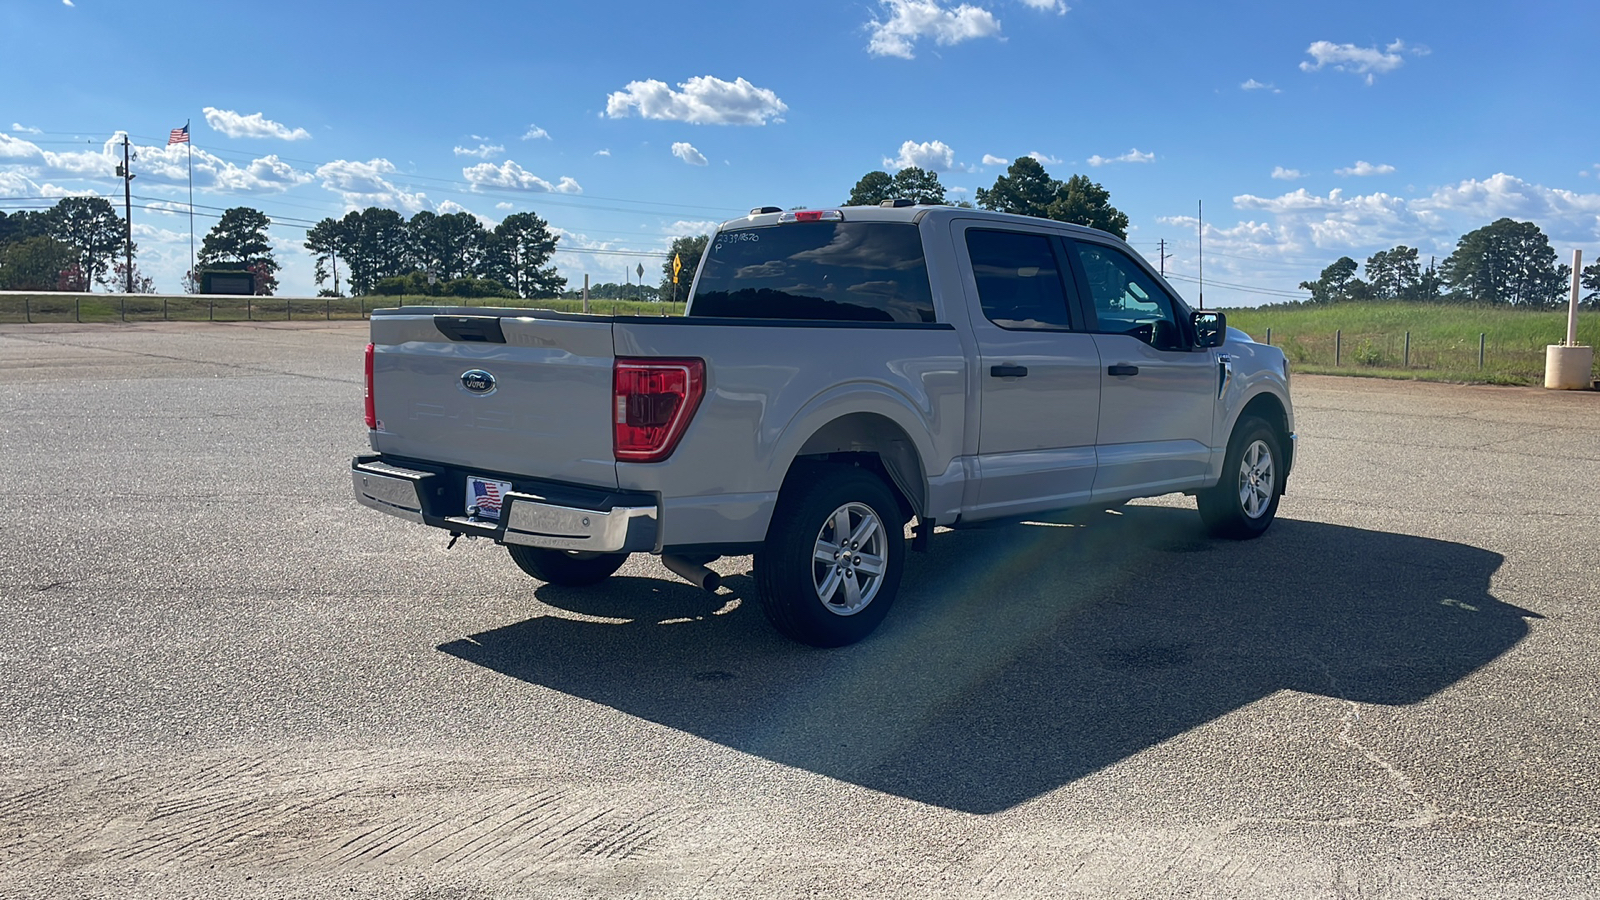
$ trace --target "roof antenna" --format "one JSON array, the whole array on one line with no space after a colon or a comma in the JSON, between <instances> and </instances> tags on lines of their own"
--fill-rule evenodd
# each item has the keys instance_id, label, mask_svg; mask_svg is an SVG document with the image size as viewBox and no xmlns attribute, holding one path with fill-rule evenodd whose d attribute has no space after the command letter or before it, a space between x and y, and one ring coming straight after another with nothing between
<instances>
[{"instance_id":1,"label":"roof antenna","mask_svg":"<svg viewBox=\"0 0 1600 900\"><path fill-rule=\"evenodd\" d=\"M1199 261L1199 309L1204 310L1203 287L1204 283L1203 278L1203 200L1197 201L1198 223Z\"/></svg>"}]
</instances>

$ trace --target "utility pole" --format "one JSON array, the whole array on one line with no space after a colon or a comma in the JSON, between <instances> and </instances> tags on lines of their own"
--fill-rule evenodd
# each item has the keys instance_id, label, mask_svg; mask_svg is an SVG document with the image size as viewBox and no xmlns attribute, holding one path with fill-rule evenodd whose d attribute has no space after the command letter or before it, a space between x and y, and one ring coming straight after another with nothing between
<instances>
[{"instance_id":1,"label":"utility pole","mask_svg":"<svg viewBox=\"0 0 1600 900\"><path fill-rule=\"evenodd\" d=\"M1203 286L1203 200L1197 202L1199 259L1198 263L1199 275L1199 286L1198 299L1199 309L1204 310Z\"/></svg>"},{"instance_id":2,"label":"utility pole","mask_svg":"<svg viewBox=\"0 0 1600 900\"><path fill-rule=\"evenodd\" d=\"M1165 273L1164 266L1164 261L1168 258L1172 255L1165 252L1165 239L1158 240L1158 262L1160 274L1164 277Z\"/></svg>"},{"instance_id":3,"label":"utility pole","mask_svg":"<svg viewBox=\"0 0 1600 900\"><path fill-rule=\"evenodd\" d=\"M134 293L134 275L132 258L131 205L131 180L135 177L131 171L131 150L128 135L124 133L123 145L124 149L124 162L121 168L125 191L125 239L126 293L130 294Z\"/></svg>"}]
</instances>

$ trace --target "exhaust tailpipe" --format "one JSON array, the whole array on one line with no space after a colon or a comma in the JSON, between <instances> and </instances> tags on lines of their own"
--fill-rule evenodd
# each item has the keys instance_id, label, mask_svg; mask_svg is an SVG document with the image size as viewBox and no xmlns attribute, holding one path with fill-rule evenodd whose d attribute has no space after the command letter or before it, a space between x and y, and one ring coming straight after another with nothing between
<instances>
[{"instance_id":1,"label":"exhaust tailpipe","mask_svg":"<svg viewBox=\"0 0 1600 900\"><path fill-rule=\"evenodd\" d=\"M708 592L714 593L721 585L721 576L701 563L681 556L671 555L663 555L661 559L666 568L692 584Z\"/></svg>"}]
</instances>

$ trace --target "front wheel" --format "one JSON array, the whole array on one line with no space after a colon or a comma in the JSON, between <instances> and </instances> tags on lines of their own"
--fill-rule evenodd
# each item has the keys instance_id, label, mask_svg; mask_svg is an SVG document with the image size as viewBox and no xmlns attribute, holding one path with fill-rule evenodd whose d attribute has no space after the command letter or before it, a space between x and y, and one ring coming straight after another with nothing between
<instances>
[{"instance_id":1,"label":"front wheel","mask_svg":"<svg viewBox=\"0 0 1600 900\"><path fill-rule=\"evenodd\" d=\"M1236 426L1224 461L1222 480L1214 487L1197 494L1198 511L1212 536L1236 539L1254 539L1264 533L1274 519L1284 487L1283 457L1280 434L1262 419L1252 417L1241 420Z\"/></svg>"},{"instance_id":2,"label":"front wheel","mask_svg":"<svg viewBox=\"0 0 1600 900\"><path fill-rule=\"evenodd\" d=\"M507 544L506 548L513 561L527 574L546 583L563 586L582 586L600 582L616 572L626 561L630 554L571 551Z\"/></svg>"},{"instance_id":3,"label":"front wheel","mask_svg":"<svg viewBox=\"0 0 1600 900\"><path fill-rule=\"evenodd\" d=\"M832 466L818 469L791 485L780 499L765 543L754 559L758 594L763 611L776 630L795 641L819 647L838 647L862 640L882 622L895 598L904 564L904 523L896 498L880 478L856 467Z\"/></svg>"}]
</instances>

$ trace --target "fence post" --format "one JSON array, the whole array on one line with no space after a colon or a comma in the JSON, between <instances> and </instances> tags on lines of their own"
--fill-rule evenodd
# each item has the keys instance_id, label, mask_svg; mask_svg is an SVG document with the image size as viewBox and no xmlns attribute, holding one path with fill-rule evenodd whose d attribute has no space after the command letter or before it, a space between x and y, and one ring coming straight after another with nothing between
<instances>
[{"instance_id":1,"label":"fence post","mask_svg":"<svg viewBox=\"0 0 1600 900\"><path fill-rule=\"evenodd\" d=\"M166 321L169 319L169 299L163 295L163 320Z\"/></svg>"},{"instance_id":2,"label":"fence post","mask_svg":"<svg viewBox=\"0 0 1600 900\"><path fill-rule=\"evenodd\" d=\"M120 318L125 324L126 320L127 302L126 295L125 294L121 299L121 309Z\"/></svg>"},{"instance_id":3,"label":"fence post","mask_svg":"<svg viewBox=\"0 0 1600 900\"><path fill-rule=\"evenodd\" d=\"M253 295L247 296L247 320L253 321Z\"/></svg>"},{"instance_id":4,"label":"fence post","mask_svg":"<svg viewBox=\"0 0 1600 900\"><path fill-rule=\"evenodd\" d=\"M292 321L292 299L286 297L286 321Z\"/></svg>"},{"instance_id":5,"label":"fence post","mask_svg":"<svg viewBox=\"0 0 1600 900\"><path fill-rule=\"evenodd\" d=\"M1266 330L1266 344L1270 346L1272 345L1272 330L1270 326Z\"/></svg>"},{"instance_id":6,"label":"fence post","mask_svg":"<svg viewBox=\"0 0 1600 900\"><path fill-rule=\"evenodd\" d=\"M331 321L331 298L325 298L325 320Z\"/></svg>"},{"instance_id":7,"label":"fence post","mask_svg":"<svg viewBox=\"0 0 1600 900\"><path fill-rule=\"evenodd\" d=\"M1336 330L1335 341L1335 358L1334 363L1335 367L1339 367L1342 347L1342 330Z\"/></svg>"},{"instance_id":8,"label":"fence post","mask_svg":"<svg viewBox=\"0 0 1600 900\"><path fill-rule=\"evenodd\" d=\"M208 296L208 321L214 321L214 297Z\"/></svg>"},{"instance_id":9,"label":"fence post","mask_svg":"<svg viewBox=\"0 0 1600 900\"><path fill-rule=\"evenodd\" d=\"M1404 343L1403 368L1409 368L1410 340L1410 335L1409 331L1406 331L1404 337Z\"/></svg>"},{"instance_id":10,"label":"fence post","mask_svg":"<svg viewBox=\"0 0 1600 900\"><path fill-rule=\"evenodd\" d=\"M1484 368L1485 354L1485 333L1480 333L1478 360L1478 367L1480 371Z\"/></svg>"},{"instance_id":11,"label":"fence post","mask_svg":"<svg viewBox=\"0 0 1600 900\"><path fill-rule=\"evenodd\" d=\"M30 298L25 296L24 300L25 310L25 322L31 324L31 307Z\"/></svg>"},{"instance_id":12,"label":"fence post","mask_svg":"<svg viewBox=\"0 0 1600 900\"><path fill-rule=\"evenodd\" d=\"M81 297L74 297L75 313L75 321L81 324Z\"/></svg>"}]
</instances>

